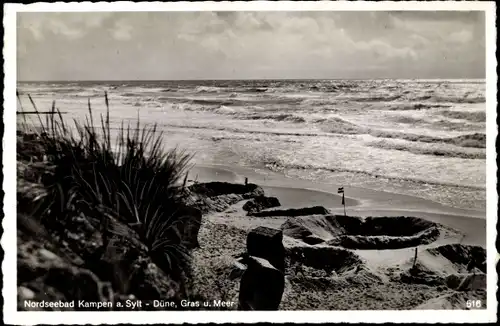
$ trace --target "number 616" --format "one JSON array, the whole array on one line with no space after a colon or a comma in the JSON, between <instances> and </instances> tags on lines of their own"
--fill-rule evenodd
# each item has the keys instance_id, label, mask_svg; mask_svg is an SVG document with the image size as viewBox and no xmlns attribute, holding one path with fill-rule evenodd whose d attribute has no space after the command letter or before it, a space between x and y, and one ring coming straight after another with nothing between
<instances>
[{"instance_id":1,"label":"number 616","mask_svg":"<svg viewBox=\"0 0 500 326\"><path fill-rule=\"evenodd\" d=\"M467 300L466 305L467 308L481 308L482 303L481 300Z\"/></svg>"}]
</instances>

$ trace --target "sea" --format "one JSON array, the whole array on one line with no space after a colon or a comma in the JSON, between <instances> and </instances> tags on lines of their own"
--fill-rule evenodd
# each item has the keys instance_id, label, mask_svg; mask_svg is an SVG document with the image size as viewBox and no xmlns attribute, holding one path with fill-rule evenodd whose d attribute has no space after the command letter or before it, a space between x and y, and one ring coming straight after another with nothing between
<instances>
[{"instance_id":1,"label":"sea","mask_svg":"<svg viewBox=\"0 0 500 326\"><path fill-rule=\"evenodd\" d=\"M85 120L90 102L95 120L99 123L98 116L106 112L105 91L109 99L111 129L116 131L123 123L135 127L138 120L142 126L155 124L163 134L165 148L179 148L194 154L193 162L198 164L231 166L238 165L260 172L273 171L288 177L335 185L351 186L391 192L424 198L449 206L484 211L486 206L486 123L486 80L262 80L141 81L19 82L17 86L19 94L18 111L32 111L33 107L27 96L31 96L39 111L50 111L53 101L68 122ZM26 118L36 125L36 119L31 115Z\"/></svg>"}]
</instances>

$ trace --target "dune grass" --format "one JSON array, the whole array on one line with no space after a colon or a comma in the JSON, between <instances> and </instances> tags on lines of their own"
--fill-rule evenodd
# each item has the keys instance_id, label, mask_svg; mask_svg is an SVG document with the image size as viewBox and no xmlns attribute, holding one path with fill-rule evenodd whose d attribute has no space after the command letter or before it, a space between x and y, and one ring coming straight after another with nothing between
<instances>
[{"instance_id":1,"label":"dune grass","mask_svg":"<svg viewBox=\"0 0 500 326\"><path fill-rule=\"evenodd\" d=\"M112 141L109 114L109 100L105 93L106 115L100 115L99 123L95 124L92 110L89 99L88 106L88 114L83 123L73 119L73 126L68 125L53 102L50 114L37 114L39 125L34 136L24 137L22 145L24 149L37 148L40 155L29 155L30 159L37 158L42 161L47 168L43 174L41 181L47 191L33 215L38 217L52 231L62 230L72 216L83 215L97 219L104 234L119 232L111 227L111 220L116 219L130 226L136 230L141 240L147 247L150 255L160 267L168 272L177 270L185 271L191 261L183 233L187 223L191 223L190 216L184 215L182 178L186 181L186 173L192 156L177 149L163 150L163 134L157 130L157 126L141 126L139 120L135 126L121 124L114 142ZM25 119L21 123L21 133L30 129ZM35 112L39 113L33 99L28 95Z\"/></svg>"}]
</instances>

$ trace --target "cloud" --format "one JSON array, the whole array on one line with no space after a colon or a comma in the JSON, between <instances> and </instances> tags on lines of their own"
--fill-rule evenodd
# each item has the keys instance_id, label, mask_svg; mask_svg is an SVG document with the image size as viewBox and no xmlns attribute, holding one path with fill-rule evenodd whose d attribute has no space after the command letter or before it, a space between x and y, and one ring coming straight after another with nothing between
<instances>
[{"instance_id":1,"label":"cloud","mask_svg":"<svg viewBox=\"0 0 500 326\"><path fill-rule=\"evenodd\" d=\"M450 34L448 38L451 42L458 43L467 43L471 42L473 38L473 34L472 31L463 29L465 30L463 30Z\"/></svg>"},{"instance_id":2,"label":"cloud","mask_svg":"<svg viewBox=\"0 0 500 326\"><path fill-rule=\"evenodd\" d=\"M126 22L127 21L122 19L120 20L115 22L115 24L111 31L112 36L114 39L122 41L129 40L132 38L132 31L133 27Z\"/></svg>"},{"instance_id":3,"label":"cloud","mask_svg":"<svg viewBox=\"0 0 500 326\"><path fill-rule=\"evenodd\" d=\"M408 78L428 77L438 70L442 77L462 75L472 77L484 77L484 20L479 13L387 12L123 12L115 13L19 13L18 28L18 54L20 58L20 76L26 79L46 77L36 75L47 71L34 66L41 65L40 57L47 61L42 64L54 67L64 75L95 76L89 79L222 78L373 78L397 77ZM60 53L58 62L54 62L54 52ZM73 68L75 62L81 62L84 67Z\"/></svg>"}]
</instances>

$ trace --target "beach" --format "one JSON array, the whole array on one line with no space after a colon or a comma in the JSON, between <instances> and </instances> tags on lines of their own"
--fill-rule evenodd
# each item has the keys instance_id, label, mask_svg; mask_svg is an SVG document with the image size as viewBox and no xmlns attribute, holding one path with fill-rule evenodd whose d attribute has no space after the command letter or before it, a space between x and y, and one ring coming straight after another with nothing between
<instances>
[{"instance_id":1,"label":"beach","mask_svg":"<svg viewBox=\"0 0 500 326\"><path fill-rule=\"evenodd\" d=\"M486 300L485 283L486 205L484 80L422 80L212 81L19 83L20 94L18 111L28 110L23 96L30 93L41 110L47 110L55 99L66 121L84 121L90 102L95 121L106 115L105 129L110 139L116 139L122 129L139 130L145 125L155 125L154 136L162 135L161 150L177 149L191 155L186 178L177 180L193 197L185 198L189 213L196 221L183 226L190 243L190 276L187 282L175 280L187 288L191 297L242 303L243 280L252 264L241 257L253 256L262 270L271 271L284 285L280 300L271 310L463 309L468 300ZM250 255L248 244L255 231L274 234L282 251L279 266L273 265L265 254ZM164 291L173 289L160 282L165 278L156 276L147 280ZM261 286L256 276L257 283L249 287L254 290L272 288L276 282ZM126 148L115 143L110 150L118 154ZM76 243L78 250L89 245L82 237ZM136 204L145 202L142 192ZM174 294L179 297L183 291L176 289ZM137 290L146 299L150 295Z\"/></svg>"}]
</instances>

